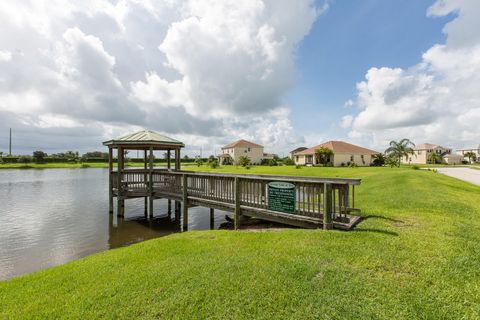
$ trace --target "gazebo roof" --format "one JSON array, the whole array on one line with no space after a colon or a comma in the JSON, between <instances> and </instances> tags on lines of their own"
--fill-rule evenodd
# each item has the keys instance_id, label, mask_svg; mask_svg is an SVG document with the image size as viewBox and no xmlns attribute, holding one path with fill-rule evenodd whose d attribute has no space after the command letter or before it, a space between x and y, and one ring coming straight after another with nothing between
<instances>
[{"instance_id":1,"label":"gazebo roof","mask_svg":"<svg viewBox=\"0 0 480 320\"><path fill-rule=\"evenodd\" d=\"M157 132L149 130L144 130L122 136L103 142L103 145L108 146L120 146L151 147L151 146L180 148L185 146L182 142L163 135Z\"/></svg>"}]
</instances>

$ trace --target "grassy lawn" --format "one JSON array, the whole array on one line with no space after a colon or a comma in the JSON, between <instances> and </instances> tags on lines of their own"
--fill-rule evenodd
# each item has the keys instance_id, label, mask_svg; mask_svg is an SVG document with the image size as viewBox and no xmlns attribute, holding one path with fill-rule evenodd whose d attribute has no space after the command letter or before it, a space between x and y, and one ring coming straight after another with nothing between
<instances>
[{"instance_id":1,"label":"grassy lawn","mask_svg":"<svg viewBox=\"0 0 480 320\"><path fill-rule=\"evenodd\" d=\"M249 170L233 167L225 167L214 171L244 173L344 177L362 177L362 185L357 188L356 202L366 219L353 232L290 229L282 231L255 232L251 231L206 231L177 234L101 253L71 263L0 283L0 318L111 318L244 319L417 319L480 319L480 188L431 171L404 168L327 168L253 167ZM204 168L191 167L195 170L209 170Z\"/></svg>"}]
</instances>

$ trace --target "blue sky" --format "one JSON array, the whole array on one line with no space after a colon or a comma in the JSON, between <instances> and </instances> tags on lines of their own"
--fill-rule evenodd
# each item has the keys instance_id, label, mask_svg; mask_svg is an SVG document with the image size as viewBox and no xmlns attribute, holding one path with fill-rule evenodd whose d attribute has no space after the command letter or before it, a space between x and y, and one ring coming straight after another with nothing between
<instances>
[{"instance_id":1,"label":"blue sky","mask_svg":"<svg viewBox=\"0 0 480 320\"><path fill-rule=\"evenodd\" d=\"M338 126L339 118L349 112L344 106L345 102L350 99L354 101L356 97L356 83L363 80L368 69L374 67L407 68L420 62L423 53L435 44L445 42L445 36L442 32L445 23L451 20L451 16L443 17L426 17L427 9L435 2L431 0L409 0L405 1L385 0L369 0L355 1L335 0L330 2L329 9L317 19L310 32L299 46L296 61L298 72L298 80L292 91L288 93L287 103L292 109L291 118L294 128L302 134L325 132L328 137L336 138L344 137L346 131Z\"/></svg>"}]
</instances>

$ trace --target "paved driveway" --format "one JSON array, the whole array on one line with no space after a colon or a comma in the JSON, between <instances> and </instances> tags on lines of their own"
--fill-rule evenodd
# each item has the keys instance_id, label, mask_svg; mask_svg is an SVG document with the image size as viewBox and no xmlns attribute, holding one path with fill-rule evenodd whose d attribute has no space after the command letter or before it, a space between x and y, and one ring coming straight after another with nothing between
<instances>
[{"instance_id":1,"label":"paved driveway","mask_svg":"<svg viewBox=\"0 0 480 320\"><path fill-rule=\"evenodd\" d=\"M463 167L455 168L451 168L437 167L439 168L435 168L438 172L446 175L452 177L463 180L470 183L480 186L480 170Z\"/></svg>"}]
</instances>

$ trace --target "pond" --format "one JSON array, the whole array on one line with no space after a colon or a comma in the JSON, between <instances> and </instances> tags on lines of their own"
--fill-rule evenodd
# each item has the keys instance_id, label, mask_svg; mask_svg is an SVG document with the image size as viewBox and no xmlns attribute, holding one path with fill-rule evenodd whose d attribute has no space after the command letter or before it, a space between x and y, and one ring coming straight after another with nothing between
<instances>
[{"instance_id":1,"label":"pond","mask_svg":"<svg viewBox=\"0 0 480 320\"><path fill-rule=\"evenodd\" d=\"M121 219L108 213L108 169L36 169L20 170L12 169L0 170L0 281L13 277L70 261L98 252L182 231L180 222L175 220L174 211L169 216L167 200L154 200L154 219L147 219L144 215L144 198L126 201L125 218ZM215 210L215 224L210 226L209 208L195 207L189 209L189 219L188 230L207 230L211 228L218 229L225 221L226 212Z\"/></svg>"}]
</instances>

